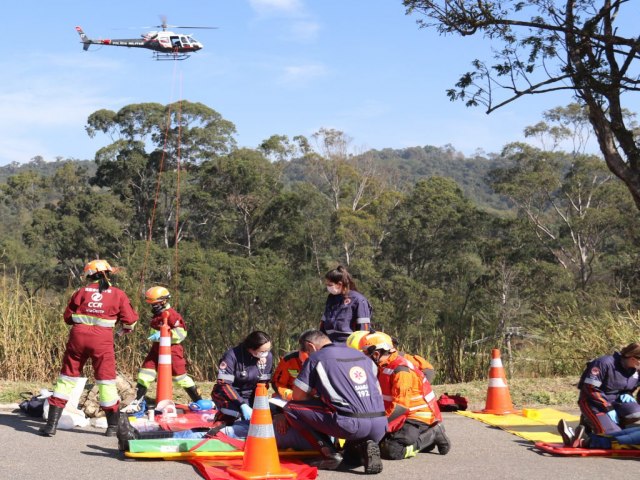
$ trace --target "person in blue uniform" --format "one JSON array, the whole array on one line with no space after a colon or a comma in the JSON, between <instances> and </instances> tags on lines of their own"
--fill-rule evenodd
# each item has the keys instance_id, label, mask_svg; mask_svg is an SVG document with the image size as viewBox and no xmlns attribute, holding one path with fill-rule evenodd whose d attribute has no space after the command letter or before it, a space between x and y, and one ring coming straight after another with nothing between
<instances>
[{"instance_id":1,"label":"person in blue uniform","mask_svg":"<svg viewBox=\"0 0 640 480\"><path fill-rule=\"evenodd\" d=\"M299 337L299 350L310 354L294 383L292 398L284 407L284 413L290 425L297 430L316 448L321 452L323 459L314 465L322 469L338 469L345 459L334 447L330 437L346 439L345 448L348 463L364 464L366 474L382 472L379 443L386 433L387 422L383 400L373 362L361 352L348 348L342 344L334 344L325 333L317 330L308 330Z\"/></svg>"},{"instance_id":2,"label":"person in blue uniform","mask_svg":"<svg viewBox=\"0 0 640 480\"><path fill-rule=\"evenodd\" d=\"M640 343L632 343L612 355L605 355L589 362L579 381L578 387L580 391L578 403L582 414L581 421L587 428L587 433L602 434L611 434L619 431L624 427L640 420L640 406L633 394L640 384L638 369L640 369Z\"/></svg>"},{"instance_id":3,"label":"person in blue uniform","mask_svg":"<svg viewBox=\"0 0 640 480\"><path fill-rule=\"evenodd\" d=\"M325 274L325 284L329 294L326 303L319 330L326 334L332 342L345 343L347 338L352 332L360 330L370 331L371 317L371 306L366 297L359 292L353 279L345 267L341 265Z\"/></svg>"},{"instance_id":4,"label":"person in blue uniform","mask_svg":"<svg viewBox=\"0 0 640 480\"><path fill-rule=\"evenodd\" d=\"M267 383L271 380L273 365L273 357L271 352L272 342L268 334L262 331L253 331L241 343L225 352L218 366L217 382L213 386L211 396L218 410L214 428L222 428L233 424L237 419L250 420L256 385L260 383Z\"/></svg>"}]
</instances>

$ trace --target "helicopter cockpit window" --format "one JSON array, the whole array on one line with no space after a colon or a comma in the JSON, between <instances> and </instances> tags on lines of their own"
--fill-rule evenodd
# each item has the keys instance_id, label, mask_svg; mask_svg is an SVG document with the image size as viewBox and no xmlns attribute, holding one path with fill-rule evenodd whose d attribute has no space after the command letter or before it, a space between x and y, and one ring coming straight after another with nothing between
<instances>
[{"instance_id":1,"label":"helicopter cockpit window","mask_svg":"<svg viewBox=\"0 0 640 480\"><path fill-rule=\"evenodd\" d=\"M182 45L187 46L191 45L190 44L188 37L182 36L181 35L180 39L182 43Z\"/></svg>"},{"instance_id":2,"label":"helicopter cockpit window","mask_svg":"<svg viewBox=\"0 0 640 480\"><path fill-rule=\"evenodd\" d=\"M181 45L180 37L176 36L172 36L170 37L171 41L171 44L173 48L179 48L183 45Z\"/></svg>"}]
</instances>

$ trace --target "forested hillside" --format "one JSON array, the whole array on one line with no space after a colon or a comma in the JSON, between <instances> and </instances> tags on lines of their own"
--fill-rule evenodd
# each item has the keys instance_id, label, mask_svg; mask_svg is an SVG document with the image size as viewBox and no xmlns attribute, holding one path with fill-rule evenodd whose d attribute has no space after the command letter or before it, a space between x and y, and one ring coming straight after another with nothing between
<instances>
[{"instance_id":1,"label":"forested hillside","mask_svg":"<svg viewBox=\"0 0 640 480\"><path fill-rule=\"evenodd\" d=\"M219 354L256 328L269 331L279 354L295 347L299 332L318 325L326 296L323 273L339 264L346 265L373 306L373 326L398 337L402 348L424 354L437 366L439 379L453 382L485 378L490 348L501 347L512 374L529 375L575 374L588 358L635 339L639 321L635 312L639 293L640 223L630 195L599 158L574 152L549 151L518 142L487 158L466 158L450 147L354 152L345 133L324 128L308 139L274 135L257 149L237 148L234 125L208 106L182 101L179 117L176 105L132 104L116 112L100 110L88 117L88 133L108 132L115 141L97 152L95 162L59 161L51 164L35 160L26 166L2 168L0 246L3 274L0 310L3 319L0 366L6 379L54 378L65 343L67 328L59 318L71 291L82 284L82 267L89 259L102 258L121 268L116 282L130 294L143 317L136 334L117 340L119 368L133 376L146 350L146 323L151 315L140 294L154 283L167 286L173 293L172 303L186 318L190 334L184 345L197 378L211 379Z\"/></svg>"}]
</instances>

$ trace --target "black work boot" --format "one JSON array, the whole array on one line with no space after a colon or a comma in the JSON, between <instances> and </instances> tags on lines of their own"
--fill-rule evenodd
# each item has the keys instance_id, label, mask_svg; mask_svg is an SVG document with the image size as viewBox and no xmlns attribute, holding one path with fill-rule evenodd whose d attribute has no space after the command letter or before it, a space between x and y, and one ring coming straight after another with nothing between
<instances>
[{"instance_id":1,"label":"black work boot","mask_svg":"<svg viewBox=\"0 0 640 480\"><path fill-rule=\"evenodd\" d=\"M117 429L118 447L120 451L127 451L129 448L128 440L149 439L173 438L173 432L164 430L145 432L141 432L131 425L127 415L121 414L119 417Z\"/></svg>"},{"instance_id":2,"label":"black work boot","mask_svg":"<svg viewBox=\"0 0 640 480\"><path fill-rule=\"evenodd\" d=\"M117 436L120 413L118 409L115 410L111 410L106 412L107 424L107 428L105 432L105 436L110 437Z\"/></svg>"},{"instance_id":3,"label":"black work boot","mask_svg":"<svg viewBox=\"0 0 640 480\"><path fill-rule=\"evenodd\" d=\"M382 472L383 467L378 443L372 440L367 440L359 443L359 448L365 474L377 474Z\"/></svg>"},{"instance_id":4,"label":"black work boot","mask_svg":"<svg viewBox=\"0 0 640 480\"><path fill-rule=\"evenodd\" d=\"M49 408L47 421L46 425L39 429L39 435L48 437L52 436L56 434L57 426L63 411L63 408L49 405Z\"/></svg>"},{"instance_id":5,"label":"black work boot","mask_svg":"<svg viewBox=\"0 0 640 480\"><path fill-rule=\"evenodd\" d=\"M451 445L450 440L446 434L444 427L442 423L438 423L433 429L435 434L434 442L438 449L438 453L441 455L446 455L450 451Z\"/></svg>"},{"instance_id":6,"label":"black work boot","mask_svg":"<svg viewBox=\"0 0 640 480\"><path fill-rule=\"evenodd\" d=\"M185 391L189 396L193 403L203 399L202 398L201 395L199 391L195 385L192 386L184 389Z\"/></svg>"}]
</instances>

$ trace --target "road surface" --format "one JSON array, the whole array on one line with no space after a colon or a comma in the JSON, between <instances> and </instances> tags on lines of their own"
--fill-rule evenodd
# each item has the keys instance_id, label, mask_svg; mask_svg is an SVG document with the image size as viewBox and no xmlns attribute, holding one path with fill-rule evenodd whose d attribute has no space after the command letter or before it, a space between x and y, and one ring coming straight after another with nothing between
<instances>
[{"instance_id":1,"label":"road surface","mask_svg":"<svg viewBox=\"0 0 640 480\"><path fill-rule=\"evenodd\" d=\"M532 444L516 436L474 420L453 414L445 414L445 424L452 443L452 450L447 456L441 456L436 453L423 453L409 460L384 462L384 471L374 478L399 480L446 479L464 480L479 479L532 479L536 480L602 478L622 479L635 477L639 464L637 459L619 458L568 458L545 456L532 449ZM90 427L68 431L59 430L56 436L49 438L40 436L35 433L44 422L10 411L0 411L0 478L15 480L53 478L58 479L147 480L201 479L198 473L189 463L154 460L125 460L117 449L117 439L103 436L103 431ZM363 474L361 468L350 472L320 472L319 478L329 480L356 479Z\"/></svg>"}]
</instances>

